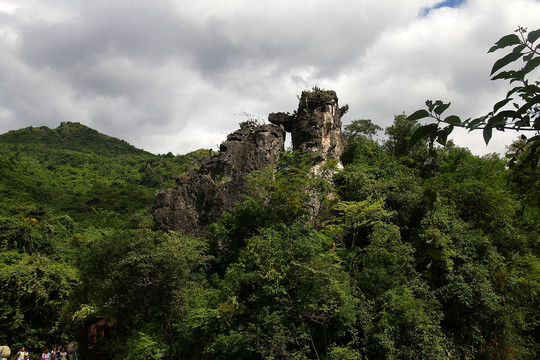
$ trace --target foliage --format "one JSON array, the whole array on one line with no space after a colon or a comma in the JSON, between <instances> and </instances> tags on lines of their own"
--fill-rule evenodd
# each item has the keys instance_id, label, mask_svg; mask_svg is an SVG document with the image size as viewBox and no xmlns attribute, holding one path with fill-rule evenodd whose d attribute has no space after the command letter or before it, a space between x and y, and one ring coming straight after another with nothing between
<instances>
[{"instance_id":1,"label":"foliage","mask_svg":"<svg viewBox=\"0 0 540 360\"><path fill-rule=\"evenodd\" d=\"M416 120L406 116L405 114L395 116L393 124L385 130L385 134L388 135L388 139L385 144L394 155L399 157L407 154L411 148L410 143L411 143L410 139L413 134L420 126Z\"/></svg>"},{"instance_id":2,"label":"foliage","mask_svg":"<svg viewBox=\"0 0 540 360\"><path fill-rule=\"evenodd\" d=\"M450 105L439 100L426 102L427 110L418 110L409 116L410 121L430 117L437 122L417 128L409 143L414 143L427 136L432 144L434 140L445 145L448 136L456 126L471 130L482 129L485 142L489 143L494 128L501 131L510 130L516 130L520 132L532 131L537 133L540 129L540 82L530 78L536 74L534 70L540 65L540 46L537 42L540 37L540 29L528 32L525 28L520 27L514 32L518 33L504 36L491 47L488 52L492 52L509 47L513 50L495 62L491 71L492 80L508 80L510 84L517 83L513 88L509 90L505 98L499 101L493 106L493 110L486 115L478 118L463 120L454 114L443 118L442 114ZM526 135L520 135L529 142L540 142L539 134L527 139ZM512 64L519 68L508 70L502 70ZM509 103L513 104L513 109L505 107Z\"/></svg>"},{"instance_id":3,"label":"foliage","mask_svg":"<svg viewBox=\"0 0 540 360\"><path fill-rule=\"evenodd\" d=\"M217 341L210 346L210 352L215 355L223 345L224 336L236 338L242 333L243 344L235 342L235 350L229 348L227 355L223 354L215 358L314 358L328 350L326 346L352 330L351 326L354 322L354 308L355 302L351 295L347 278L341 268L339 260L328 239L308 226L294 224L274 226L249 239L237 262L229 267L221 286L223 302L218 306L223 309L230 308L225 333L214 337Z\"/></svg>"},{"instance_id":4,"label":"foliage","mask_svg":"<svg viewBox=\"0 0 540 360\"><path fill-rule=\"evenodd\" d=\"M121 230L97 234L86 239L78 245L81 250L77 257L77 263L81 273L80 284L70 302L70 311L73 315L80 314L80 310L89 307L94 311L87 312L90 317L82 320L78 315L79 321L97 318L110 319L116 321L116 341L103 345L107 348L118 348L124 359L141 346L148 352L156 341L160 344L146 358L160 358L169 347L165 345L175 336L174 324L183 314L183 308L189 304L191 283L205 281L201 275L208 260L205 254L206 244L199 240L181 236L173 233L165 234L142 228L137 230ZM132 334L126 339L124 328L133 329ZM135 346L128 345L138 341L142 342Z\"/></svg>"},{"instance_id":5,"label":"foliage","mask_svg":"<svg viewBox=\"0 0 540 360\"><path fill-rule=\"evenodd\" d=\"M348 125L344 126L344 135L347 141L355 140L361 137L366 137L372 139L378 132L382 130L382 128L374 123L369 119L357 119L359 120L354 120Z\"/></svg>"},{"instance_id":6,"label":"foliage","mask_svg":"<svg viewBox=\"0 0 540 360\"><path fill-rule=\"evenodd\" d=\"M160 360L166 358L166 351L163 344L160 344L149 335L138 331L129 338L125 346L126 352L118 353L115 358L119 360L128 358L131 359L136 359L140 358L145 359Z\"/></svg>"},{"instance_id":7,"label":"foliage","mask_svg":"<svg viewBox=\"0 0 540 360\"><path fill-rule=\"evenodd\" d=\"M341 159L344 164L348 164L355 160L364 163L370 163L381 157L382 151L382 146L376 141L372 139L382 128L375 124L373 124L371 120L365 119L360 119L358 120L353 120L350 124L345 126L344 132L344 136L348 144L341 158Z\"/></svg>"},{"instance_id":8,"label":"foliage","mask_svg":"<svg viewBox=\"0 0 540 360\"><path fill-rule=\"evenodd\" d=\"M250 128L261 125L264 125L265 123L264 119L259 118L256 116L250 113L245 112L241 112L239 115L243 116L246 120L243 121L238 124L242 128L246 127Z\"/></svg>"},{"instance_id":9,"label":"foliage","mask_svg":"<svg viewBox=\"0 0 540 360\"><path fill-rule=\"evenodd\" d=\"M23 204L44 206L59 214L67 213L75 221L99 226L105 221L111 226L122 226L130 216L142 208L151 207L154 191L159 188L169 187L175 184L173 175L180 175L188 165L195 165L203 156L212 153L207 150L199 150L187 155L178 156L168 155L154 155L135 148L123 141L109 137L77 123L63 123L56 129L50 129L46 127L21 129L0 135L0 193L5 200L0 213L10 217Z\"/></svg>"},{"instance_id":10,"label":"foliage","mask_svg":"<svg viewBox=\"0 0 540 360\"><path fill-rule=\"evenodd\" d=\"M540 223L539 213L535 214L533 209L540 207L540 142L528 142L524 139L519 139L510 146L506 156L510 159L508 175L511 184L522 200L522 212L525 217L532 217Z\"/></svg>"},{"instance_id":11,"label":"foliage","mask_svg":"<svg viewBox=\"0 0 540 360\"><path fill-rule=\"evenodd\" d=\"M258 233L261 229L278 224L294 224L300 219L308 223L323 218L327 207L327 203L332 201L326 196L332 191L329 183L310 173L312 168L316 163L315 156L301 154L296 152L282 154L275 170L270 168L262 171L255 171L250 176L250 181L242 201L237 204L234 213L226 213L211 226L209 236L219 267L232 261L238 256L238 252L245 244L246 239Z\"/></svg>"},{"instance_id":12,"label":"foliage","mask_svg":"<svg viewBox=\"0 0 540 360\"><path fill-rule=\"evenodd\" d=\"M201 150L184 156L154 155L137 149L123 141L109 137L77 123L62 123L56 130L45 127L23 129L0 135L0 245L2 259L0 267L2 294L1 306L3 315L1 334L4 343L24 345L36 352L55 343L67 343L81 328L79 324L70 320L67 303L80 283L81 265L76 260L79 254L87 252L83 245L101 234L110 233L110 230L95 230L106 227L113 228L136 227L138 223L148 224L141 212L146 213L151 205L154 192L157 188L174 185L173 174L182 172L187 165L195 165L198 160L210 152ZM86 301L81 301L80 308L89 310L86 316L96 315L95 308L85 306ZM77 312L78 321L85 318L82 310ZM100 264L103 259L96 259L96 264Z\"/></svg>"},{"instance_id":13,"label":"foliage","mask_svg":"<svg viewBox=\"0 0 540 360\"><path fill-rule=\"evenodd\" d=\"M365 252L358 256L358 268L356 278L358 290L362 295L362 307L366 315L360 322L360 327L364 335L361 341L361 347L369 358L376 357L402 359L426 358L424 359L443 358L448 350L442 330L439 324L442 318L438 303L414 267L414 250L410 245L401 241L397 227L386 224L377 226L369 236L370 242L365 248Z\"/></svg>"},{"instance_id":14,"label":"foliage","mask_svg":"<svg viewBox=\"0 0 540 360\"><path fill-rule=\"evenodd\" d=\"M538 178L538 146L524 139L512 145L506 160L494 155L479 157L448 142L445 147L431 147L421 141L410 147L410 139L419 123L400 114L386 131L387 140L376 139L377 126L366 119L354 121L345 131L349 145L343 157L344 168L330 182L315 175L316 156L285 152L276 167L251 174L246 192L232 213L226 212L199 237L156 229L149 208L154 190L175 184L172 176L197 163L208 149L182 156L148 154L77 124L64 123L59 129L35 128L0 135L0 292L0 340L14 348L24 345L34 350L76 338L84 344L88 325L104 319L113 325L93 347L103 358L262 359L536 359L540 351L540 276Z\"/></svg>"},{"instance_id":15,"label":"foliage","mask_svg":"<svg viewBox=\"0 0 540 360\"><path fill-rule=\"evenodd\" d=\"M67 341L67 335L64 323L60 319L59 312L77 282L77 273L74 267L68 263L50 261L45 255L37 254L30 255L13 251L1 251L0 256L0 291L2 295L0 299L0 341L5 344L16 344L15 348L23 346L34 348L42 348L59 340Z\"/></svg>"}]
</instances>

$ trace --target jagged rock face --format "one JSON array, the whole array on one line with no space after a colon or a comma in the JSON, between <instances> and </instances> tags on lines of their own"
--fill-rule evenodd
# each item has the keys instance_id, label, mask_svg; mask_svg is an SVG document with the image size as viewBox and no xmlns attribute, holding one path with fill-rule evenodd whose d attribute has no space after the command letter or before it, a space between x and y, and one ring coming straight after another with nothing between
<instances>
[{"instance_id":1,"label":"jagged rock face","mask_svg":"<svg viewBox=\"0 0 540 360\"><path fill-rule=\"evenodd\" d=\"M246 175L255 170L261 170L276 163L280 154L284 149L285 131L279 126L270 124L259 126L247 122L242 125L240 130L228 135L227 140L220 145L220 155L204 159L199 170L190 169L188 173L177 179L177 187L173 189L161 190L156 193L153 210L155 222L164 230L179 230L193 234L201 233L205 225L212 223L219 217L224 210L233 211L234 207L244 190L247 183Z\"/></svg>"},{"instance_id":2,"label":"jagged rock face","mask_svg":"<svg viewBox=\"0 0 540 360\"><path fill-rule=\"evenodd\" d=\"M228 135L227 140L220 145L220 156L211 158L201 166L201 172L208 172L213 178L223 176L235 177L236 176L244 176L255 170L261 170L268 166L275 164L279 157L279 153L284 151L284 144L285 134L283 130L277 126L271 124L258 126L248 122L241 124L241 128L235 132Z\"/></svg>"},{"instance_id":3,"label":"jagged rock face","mask_svg":"<svg viewBox=\"0 0 540 360\"><path fill-rule=\"evenodd\" d=\"M229 135L220 147L220 154L203 160L199 170L190 169L188 173L177 179L177 188L157 192L154 201L154 220L164 230L178 230L193 234L203 233L205 226L215 221L225 211L233 211L236 203L246 188L248 174L255 170L260 170L272 166L278 161L279 153L284 150L285 131L290 132L292 136L293 150L320 154L320 163L313 168L313 173L331 181L332 175L343 166L339 161L346 145L341 129L341 117L348 109L347 105L339 109L337 94L333 91L303 91L297 112L292 115L285 113L274 113L269 115L270 125L257 126L249 122L242 124L241 129ZM328 159L337 159L337 169L328 171L324 166Z\"/></svg>"},{"instance_id":4,"label":"jagged rock face","mask_svg":"<svg viewBox=\"0 0 540 360\"><path fill-rule=\"evenodd\" d=\"M322 161L329 158L339 159L345 149L346 143L341 130L341 118L348 110L348 104L341 108L338 105L338 99L334 91L316 90L318 91L304 91L301 96L297 112L293 115L282 113L274 113L269 115L269 121L274 124L283 126L286 131L291 133L292 137L293 150L297 150L307 153L319 153Z\"/></svg>"}]
</instances>

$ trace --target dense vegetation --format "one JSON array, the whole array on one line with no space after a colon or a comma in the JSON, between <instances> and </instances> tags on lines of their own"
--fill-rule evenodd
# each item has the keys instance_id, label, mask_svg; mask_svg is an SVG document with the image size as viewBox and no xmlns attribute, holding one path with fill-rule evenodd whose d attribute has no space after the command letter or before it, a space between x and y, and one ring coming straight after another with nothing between
<instances>
[{"instance_id":1,"label":"dense vegetation","mask_svg":"<svg viewBox=\"0 0 540 360\"><path fill-rule=\"evenodd\" d=\"M37 350L55 342L64 343L73 336L77 326L65 311L68 298L79 284L81 276L76 259L86 241L96 234L110 231L134 228L138 214L147 214L152 205L154 190L174 185L174 174L182 173L188 165L193 166L209 150L201 150L182 156L164 155L158 156L137 149L123 141L106 136L78 123L63 123L56 129L30 127L0 135L0 280L0 344L25 345Z\"/></svg>"},{"instance_id":2,"label":"dense vegetation","mask_svg":"<svg viewBox=\"0 0 540 360\"><path fill-rule=\"evenodd\" d=\"M195 164L205 150L183 156L149 154L78 124L64 123L57 129L29 128L0 135L0 188L2 203L0 215L0 317L0 343L37 348L86 336L88 322L97 319L114 320L115 325L98 346L116 359L433 359L464 358L487 359L536 359L540 353L540 252L540 171L537 152L520 151L512 166L496 155L478 157L450 142L444 147L430 149L422 140L410 149L408 140L420 124L400 114L386 131L385 141L374 136L382 129L368 120L355 120L345 130L349 145L342 159L346 168L335 176L333 185L308 174L314 159L302 154L284 153L276 169L252 174L250 188L233 213L224 213L201 238L160 231L153 223L150 208L154 190L174 185L173 174L180 174L187 164ZM529 146L517 141L513 148Z\"/></svg>"}]
</instances>

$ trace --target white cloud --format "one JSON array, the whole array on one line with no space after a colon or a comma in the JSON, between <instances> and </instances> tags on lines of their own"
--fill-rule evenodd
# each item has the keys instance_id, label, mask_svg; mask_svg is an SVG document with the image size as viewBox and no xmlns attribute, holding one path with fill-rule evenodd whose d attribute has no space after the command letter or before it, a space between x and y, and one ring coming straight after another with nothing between
<instances>
[{"instance_id":1,"label":"white cloud","mask_svg":"<svg viewBox=\"0 0 540 360\"><path fill-rule=\"evenodd\" d=\"M485 54L491 44L520 25L535 28L540 12L540 2L533 0L469 0L455 8L432 9L427 16L421 16L421 10L436 5L438 1L419 0L411 1L284 1L211 0L192 1L98 0L90 2L80 0L0 2L0 132L31 125L56 127L62 121L78 121L153 152L185 153L200 147L216 147L243 119L236 114L246 112L265 118L269 112L294 110L297 106L296 95L307 87L317 86L336 90L342 103L349 103L351 109L344 121L367 117L383 126L389 126L394 115L422 108L425 100L440 98L453 103L450 111L466 117L484 114L506 91L505 84L489 81L489 71L497 56ZM455 135L458 142L482 153L472 135ZM504 141L498 139L495 151L504 151Z\"/></svg>"}]
</instances>

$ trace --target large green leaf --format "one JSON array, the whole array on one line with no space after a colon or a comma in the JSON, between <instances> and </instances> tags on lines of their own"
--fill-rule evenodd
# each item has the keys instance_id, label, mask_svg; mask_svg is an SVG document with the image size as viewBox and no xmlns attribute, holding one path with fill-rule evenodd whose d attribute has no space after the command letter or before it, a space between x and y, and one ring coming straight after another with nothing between
<instances>
[{"instance_id":1,"label":"large green leaf","mask_svg":"<svg viewBox=\"0 0 540 360\"><path fill-rule=\"evenodd\" d=\"M538 96L533 97L526 102L523 106L521 106L517 112L519 114L525 114L529 110L536 105L540 103L540 95L536 95ZM515 116L518 117L520 116Z\"/></svg>"},{"instance_id":2,"label":"large green leaf","mask_svg":"<svg viewBox=\"0 0 540 360\"><path fill-rule=\"evenodd\" d=\"M520 58L523 54L519 51L515 51L511 53L496 61L492 68L490 75L493 75L494 73L502 68L507 65L515 61Z\"/></svg>"},{"instance_id":3,"label":"large green leaf","mask_svg":"<svg viewBox=\"0 0 540 360\"><path fill-rule=\"evenodd\" d=\"M520 87L515 87L508 91L508 92L506 96L508 98L513 94L517 92L519 93Z\"/></svg>"},{"instance_id":4,"label":"large green leaf","mask_svg":"<svg viewBox=\"0 0 540 360\"><path fill-rule=\"evenodd\" d=\"M515 123L515 127L517 128L524 127L530 127L530 118L527 114L520 119L520 120Z\"/></svg>"},{"instance_id":5,"label":"large green leaf","mask_svg":"<svg viewBox=\"0 0 540 360\"><path fill-rule=\"evenodd\" d=\"M442 114L450 105L451 103L442 103L435 107L434 112L438 115Z\"/></svg>"},{"instance_id":6,"label":"large green leaf","mask_svg":"<svg viewBox=\"0 0 540 360\"><path fill-rule=\"evenodd\" d=\"M453 115L446 117L443 121L446 123L454 125L461 125L461 120L458 116L454 115Z\"/></svg>"},{"instance_id":7,"label":"large green leaf","mask_svg":"<svg viewBox=\"0 0 540 360\"><path fill-rule=\"evenodd\" d=\"M508 46L515 45L519 44L521 42L519 37L515 34L510 34L503 37L498 41L496 43L493 47L489 49L488 53L490 53L496 50L504 48Z\"/></svg>"},{"instance_id":8,"label":"large green leaf","mask_svg":"<svg viewBox=\"0 0 540 360\"><path fill-rule=\"evenodd\" d=\"M510 101L514 99L512 98L507 98L503 100L498 102L494 105L493 112L496 113L496 112Z\"/></svg>"},{"instance_id":9,"label":"large green leaf","mask_svg":"<svg viewBox=\"0 0 540 360\"><path fill-rule=\"evenodd\" d=\"M530 52L530 53L524 56L523 55L523 60L525 63L529 61L533 58L535 54L532 52Z\"/></svg>"},{"instance_id":10,"label":"large green leaf","mask_svg":"<svg viewBox=\"0 0 540 360\"><path fill-rule=\"evenodd\" d=\"M515 70L511 70L509 71L502 71L493 77L492 76L491 80L504 79L504 80L511 79L515 78L517 73Z\"/></svg>"},{"instance_id":11,"label":"large green leaf","mask_svg":"<svg viewBox=\"0 0 540 360\"><path fill-rule=\"evenodd\" d=\"M507 123L507 119L512 119L519 118L518 112L517 112L513 110L504 110L492 117L488 120L488 125L494 127L502 127L506 125Z\"/></svg>"},{"instance_id":12,"label":"large green leaf","mask_svg":"<svg viewBox=\"0 0 540 360\"><path fill-rule=\"evenodd\" d=\"M430 116L429 112L427 110L423 109L422 109L415 112L409 116L408 115L407 120L411 121L420 119L425 118Z\"/></svg>"},{"instance_id":13,"label":"large green leaf","mask_svg":"<svg viewBox=\"0 0 540 360\"><path fill-rule=\"evenodd\" d=\"M446 145L447 139L450 133L453 131L454 127L453 125L450 125L442 129L440 129L437 133L437 142L441 144L442 145Z\"/></svg>"},{"instance_id":14,"label":"large green leaf","mask_svg":"<svg viewBox=\"0 0 540 360\"><path fill-rule=\"evenodd\" d=\"M521 72L523 76L530 72L540 65L540 57L536 57L527 62Z\"/></svg>"},{"instance_id":15,"label":"large green leaf","mask_svg":"<svg viewBox=\"0 0 540 360\"><path fill-rule=\"evenodd\" d=\"M415 145L421 139L427 136L428 135L435 135L437 132L438 128L438 124L427 124L416 129L409 139L409 146L411 147Z\"/></svg>"},{"instance_id":16,"label":"large green leaf","mask_svg":"<svg viewBox=\"0 0 540 360\"><path fill-rule=\"evenodd\" d=\"M537 94L540 93L540 87L536 85L530 84L528 84L527 87L528 90L532 92Z\"/></svg>"},{"instance_id":17,"label":"large green leaf","mask_svg":"<svg viewBox=\"0 0 540 360\"><path fill-rule=\"evenodd\" d=\"M540 130L540 117L538 117L534 120L533 124L533 128L537 130Z\"/></svg>"},{"instance_id":18,"label":"large green leaf","mask_svg":"<svg viewBox=\"0 0 540 360\"><path fill-rule=\"evenodd\" d=\"M471 121L467 124L467 128L471 129L471 130L475 129L484 122L485 118L485 116L481 116L483 117L476 118Z\"/></svg>"},{"instance_id":19,"label":"large green leaf","mask_svg":"<svg viewBox=\"0 0 540 360\"><path fill-rule=\"evenodd\" d=\"M486 144L487 145L488 145L490 140L492 136L492 128L490 125L486 125L486 126L483 131L483 137Z\"/></svg>"},{"instance_id":20,"label":"large green leaf","mask_svg":"<svg viewBox=\"0 0 540 360\"><path fill-rule=\"evenodd\" d=\"M531 43L534 43L539 37L540 39L540 29L538 29L536 30L530 31L528 34L527 40Z\"/></svg>"}]
</instances>

